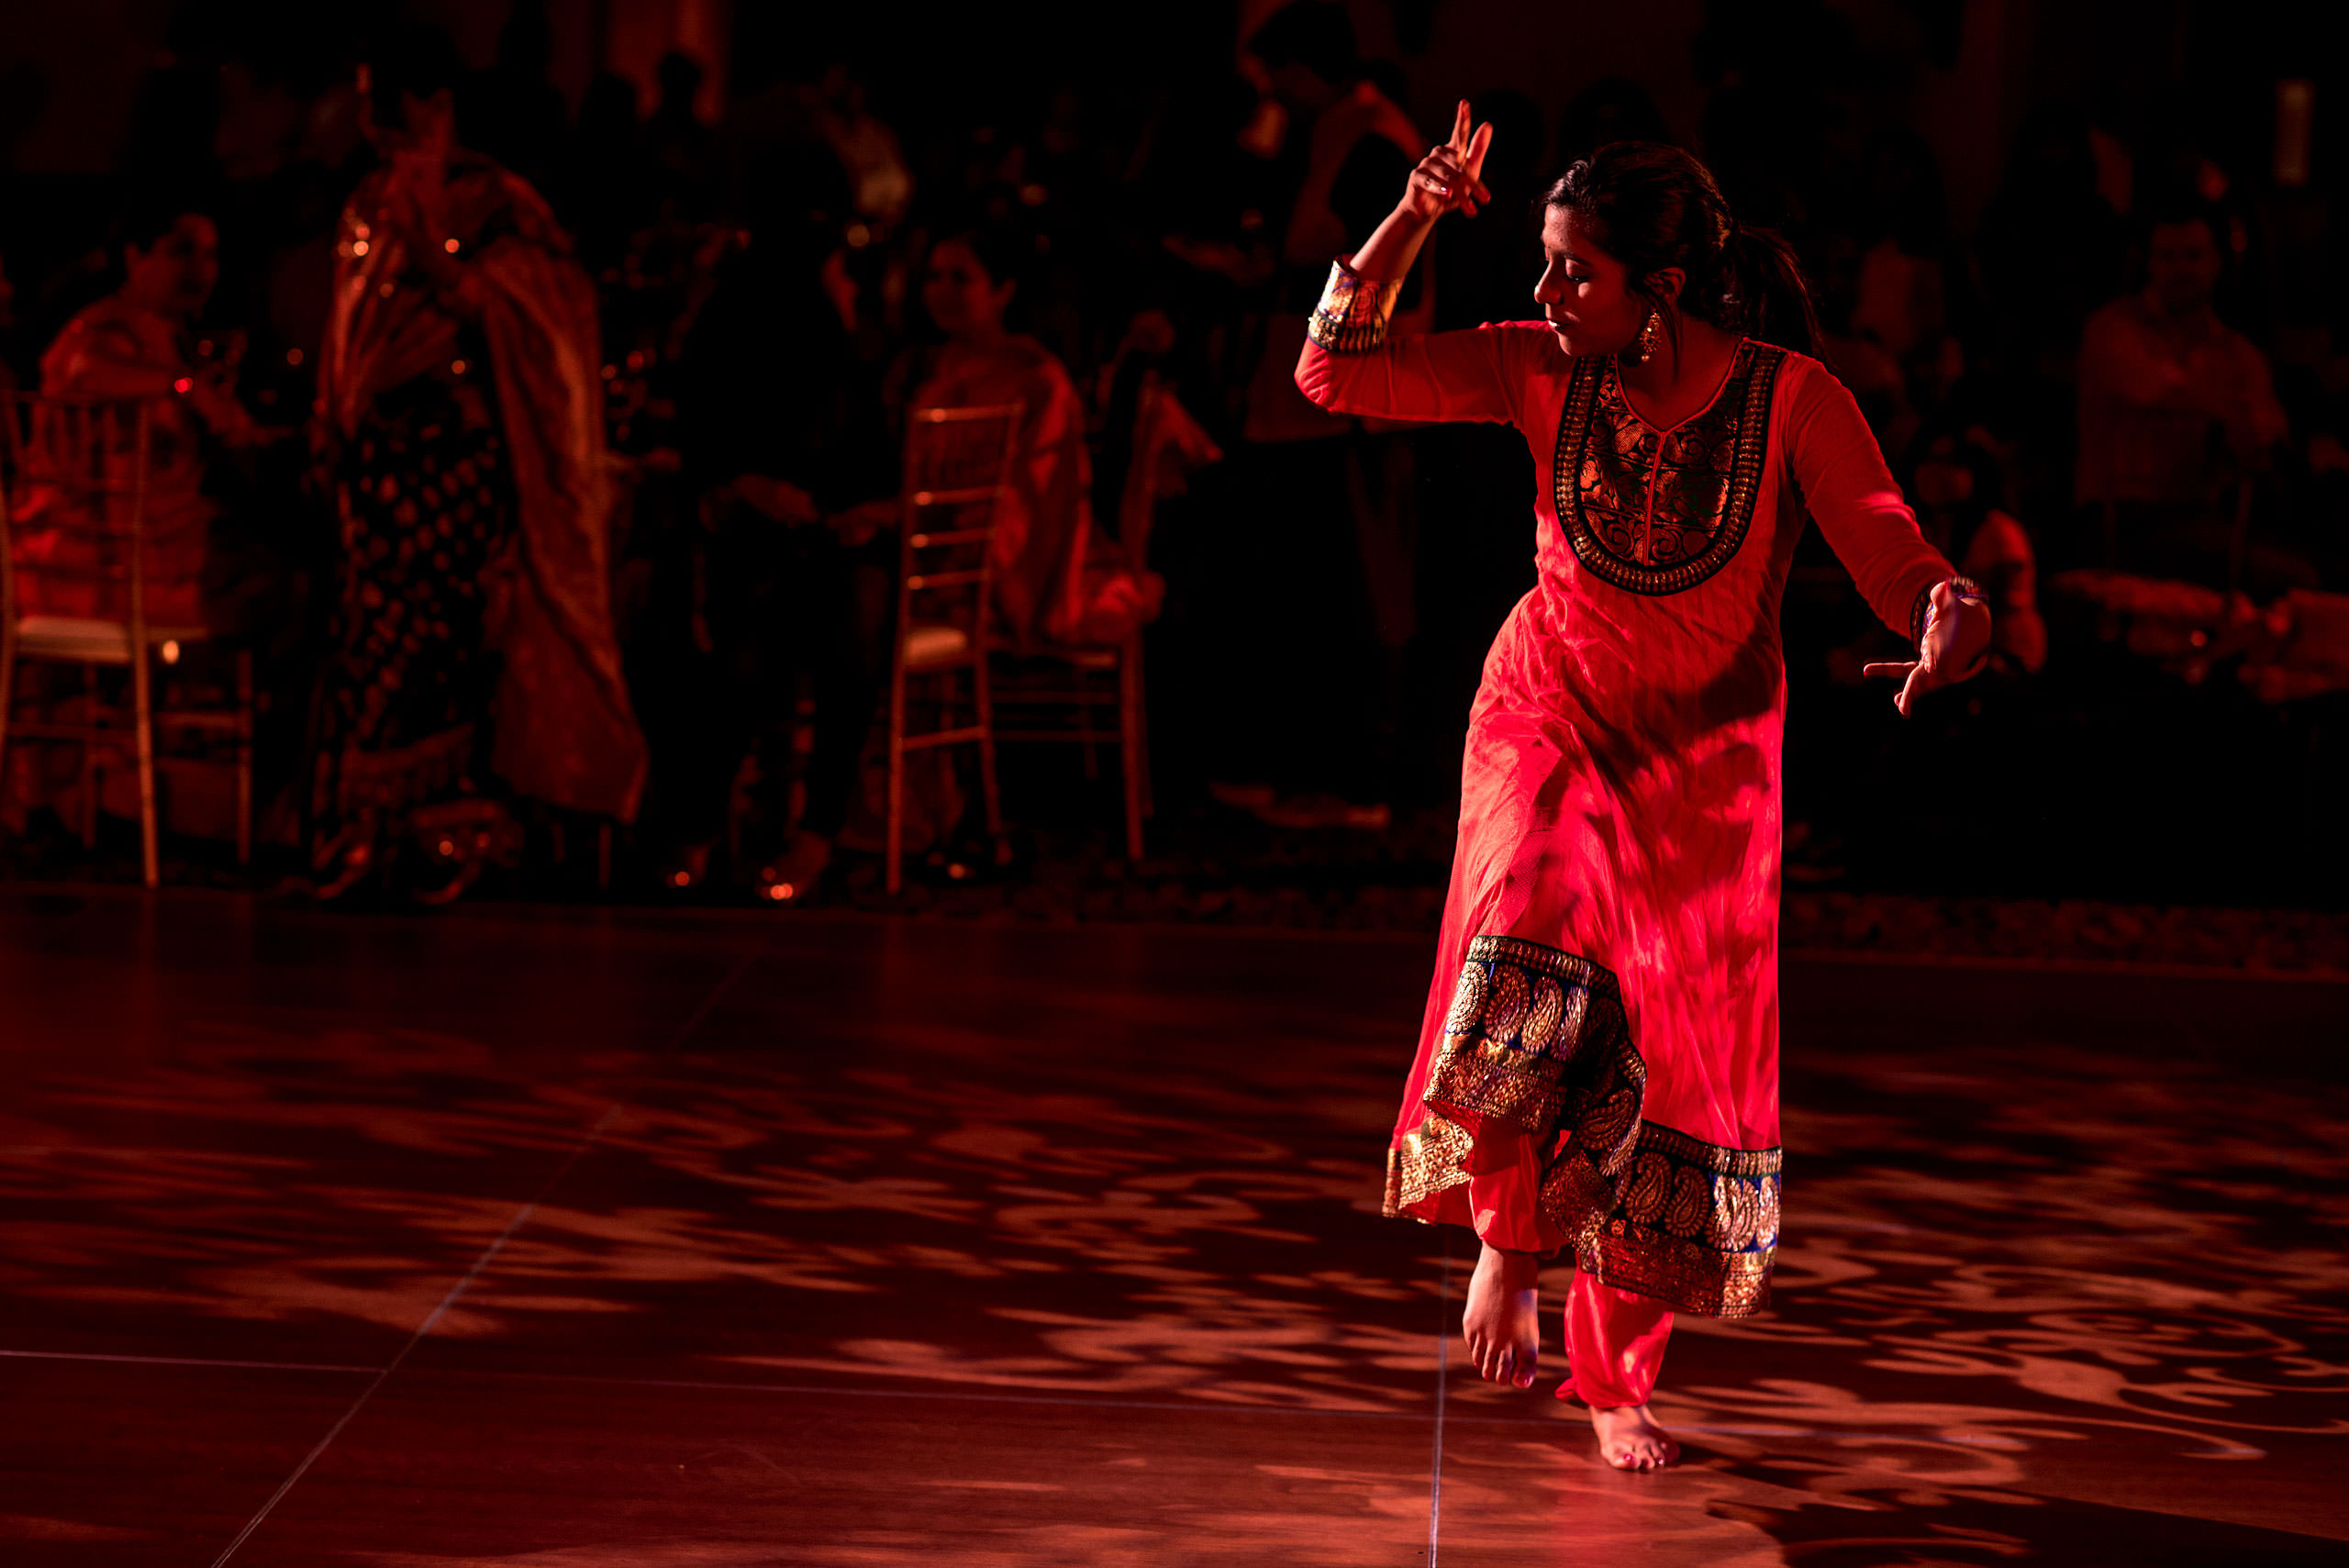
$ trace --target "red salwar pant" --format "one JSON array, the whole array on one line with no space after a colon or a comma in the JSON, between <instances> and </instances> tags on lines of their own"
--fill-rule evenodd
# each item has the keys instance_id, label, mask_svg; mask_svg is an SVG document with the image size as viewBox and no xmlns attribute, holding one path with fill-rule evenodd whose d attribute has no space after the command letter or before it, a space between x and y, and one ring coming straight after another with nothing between
<instances>
[{"instance_id":1,"label":"red salwar pant","mask_svg":"<svg viewBox=\"0 0 2349 1568\"><path fill-rule=\"evenodd\" d=\"M1662 1301L1601 1284L1593 1274L1578 1270L1567 1295L1564 1320L1570 1374L1556 1391L1560 1398L1575 1397L1598 1409L1647 1404L1658 1379L1673 1322L1673 1311Z\"/></svg>"}]
</instances>

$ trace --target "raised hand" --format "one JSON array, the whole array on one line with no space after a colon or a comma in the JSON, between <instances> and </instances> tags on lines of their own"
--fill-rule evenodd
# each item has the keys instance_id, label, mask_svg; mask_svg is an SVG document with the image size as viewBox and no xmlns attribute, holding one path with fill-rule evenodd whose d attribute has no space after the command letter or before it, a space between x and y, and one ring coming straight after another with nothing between
<instances>
[{"instance_id":1,"label":"raised hand","mask_svg":"<svg viewBox=\"0 0 2349 1568\"><path fill-rule=\"evenodd\" d=\"M1865 676L1896 679L1903 683L1894 700L1904 717L1911 714L1913 702L1926 692L1963 681L1976 673L1986 662L1991 640L1991 617L1987 604L1980 598L1960 595L1949 581L1935 585L1929 600L1918 660L1869 663L1863 667Z\"/></svg>"},{"instance_id":2,"label":"raised hand","mask_svg":"<svg viewBox=\"0 0 2349 1568\"><path fill-rule=\"evenodd\" d=\"M1461 211L1472 217L1491 199L1491 193L1479 177L1494 132L1490 122L1471 127L1470 103L1464 98L1458 103L1453 135L1448 142L1431 150L1410 174L1403 204L1415 217L1431 223L1451 211Z\"/></svg>"}]
</instances>

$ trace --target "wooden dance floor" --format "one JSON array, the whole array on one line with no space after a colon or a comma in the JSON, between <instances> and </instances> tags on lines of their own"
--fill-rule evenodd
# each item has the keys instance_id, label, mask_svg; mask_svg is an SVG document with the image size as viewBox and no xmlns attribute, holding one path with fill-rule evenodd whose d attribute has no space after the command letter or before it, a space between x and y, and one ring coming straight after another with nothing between
<instances>
[{"instance_id":1,"label":"wooden dance floor","mask_svg":"<svg viewBox=\"0 0 2349 1568\"><path fill-rule=\"evenodd\" d=\"M340 917L210 895L0 891L0 1561L11 1565L736 1568L740 1565L1548 1564L2340 1564L2349 1553L2349 1266L2342 1252L2349 1153L2349 984L1787 962L1786 1244L1775 1311L1739 1325L1682 1319L1658 1406L1687 1448L1684 1468L1644 1477L1603 1469L1577 1407L1477 1384L1451 1339L1470 1261L1460 1238L1375 1217L1380 1156L1427 978L1426 943L1114 927L1056 930L819 917L476 910L440 918Z\"/></svg>"}]
</instances>

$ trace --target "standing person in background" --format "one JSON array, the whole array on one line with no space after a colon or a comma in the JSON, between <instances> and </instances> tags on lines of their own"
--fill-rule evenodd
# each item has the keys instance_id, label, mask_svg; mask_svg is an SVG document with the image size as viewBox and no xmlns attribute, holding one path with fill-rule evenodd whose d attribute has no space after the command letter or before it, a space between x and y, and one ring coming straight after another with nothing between
<instances>
[{"instance_id":1,"label":"standing person in background","mask_svg":"<svg viewBox=\"0 0 2349 1568\"><path fill-rule=\"evenodd\" d=\"M1249 40L1281 130L1276 157L1292 191L1286 215L1267 215L1279 239L1277 261L1234 458L1240 485L1253 500L1226 553L1241 562L1223 617L1252 630L1230 649L1239 664L1225 675L1249 761L1271 760L1273 779L1229 779L1218 795L1289 826L1386 827L1396 768L1395 734L1405 651L1416 634L1416 457L1409 439L1314 406L1298 394L1291 375L1327 257L1379 217L1422 140L1408 115L1368 78L1344 7L1319 0L1299 0L1276 11ZM1432 291L1414 278L1399 304L1407 321L1423 328L1431 320ZM1300 600L1290 585L1310 578L1322 588ZM1239 693L1264 694L1256 712L1239 706ZM1317 701L1301 706L1289 699L1295 689L1314 690Z\"/></svg>"},{"instance_id":2,"label":"standing person in background","mask_svg":"<svg viewBox=\"0 0 2349 1568\"><path fill-rule=\"evenodd\" d=\"M1474 1228L1484 1245L1463 1316L1468 1348L1486 1378L1531 1387L1539 1352L1537 1277L1543 1256L1571 1247L1578 1270L1565 1303L1570 1392L1587 1403L1608 1463L1639 1471L1674 1463L1679 1451L1647 1409L1675 1311L1741 1318L1765 1305L1780 1219L1776 963L1784 687L1776 613L1808 510L1885 622L1914 640L1915 657L1870 667L1901 681L1898 706L1976 670L1992 638L1987 606L1920 536L1851 395L1806 351L1817 334L1801 277L1783 239L1738 224L1704 166L1668 145L1614 142L1572 166L1545 197L1542 322L1390 339L1393 296L1438 219L1490 199L1479 174L1491 137L1461 103L1452 141L1429 152L1361 251L1333 266L1296 379L1322 407L1389 418L1507 422L1523 432L1542 467L1535 519L1539 579L1496 640L1470 725L1454 869L1419 1047L1390 1149L1386 1212Z\"/></svg>"},{"instance_id":3,"label":"standing person in background","mask_svg":"<svg viewBox=\"0 0 2349 1568\"><path fill-rule=\"evenodd\" d=\"M513 830L501 809L478 793L492 772L512 791L570 810L630 818L646 766L611 628L607 562L608 518L594 291L546 205L524 181L458 144L451 98L456 59L445 37L419 28L400 33L370 61L371 132L384 162L361 184L342 215L332 307L321 357L315 441L342 529L341 581L336 631L317 710L311 857L322 896L338 895L381 869L402 839L416 838L448 873L418 896L455 896Z\"/></svg>"},{"instance_id":4,"label":"standing person in background","mask_svg":"<svg viewBox=\"0 0 2349 1568\"><path fill-rule=\"evenodd\" d=\"M819 884L852 799L859 757L889 664L885 635L896 563L894 531L896 480L876 374L856 353L857 294L841 286L847 186L840 170L816 147L796 168L796 184L764 184L747 247L729 256L685 341L680 373L678 431L688 482L700 499L688 572L669 573L690 601L640 654L645 674L665 691L646 711L655 738L654 783L660 829L672 840L663 882L681 890L707 880L747 754L756 762L748 817L731 833L769 902L806 902ZM802 812L786 840L792 711L803 673L814 704Z\"/></svg>"}]
</instances>

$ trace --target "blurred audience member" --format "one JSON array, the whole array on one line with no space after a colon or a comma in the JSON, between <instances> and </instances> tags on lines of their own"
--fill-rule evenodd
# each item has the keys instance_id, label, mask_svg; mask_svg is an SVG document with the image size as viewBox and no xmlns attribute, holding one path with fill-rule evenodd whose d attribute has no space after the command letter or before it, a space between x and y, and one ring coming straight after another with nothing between
<instances>
[{"instance_id":1,"label":"blurred audience member","mask_svg":"<svg viewBox=\"0 0 2349 1568\"><path fill-rule=\"evenodd\" d=\"M811 95L811 118L851 179L852 210L863 217L893 225L904 217L914 194L914 181L894 130L867 110L865 85L841 63L834 62Z\"/></svg>"},{"instance_id":2,"label":"blurred audience member","mask_svg":"<svg viewBox=\"0 0 2349 1568\"><path fill-rule=\"evenodd\" d=\"M674 50L662 56L656 69L659 96L645 127L645 140L653 162L661 174L665 195L681 208L683 217L699 217L713 184L715 134L701 117L696 105L707 75L703 66L690 55Z\"/></svg>"},{"instance_id":3,"label":"blurred audience member","mask_svg":"<svg viewBox=\"0 0 2349 1568\"><path fill-rule=\"evenodd\" d=\"M1406 112L1377 86L1363 60L1344 6L1298 0L1275 11L1247 43L1274 107L1269 159L1286 188L1266 217L1278 248L1230 479L1242 499L1219 548L1252 566L1219 582L1214 615L1244 631L1226 640L1222 737L1240 752L1217 765L1250 802L1268 800L1289 820L1375 827L1387 821L1398 762L1397 727L1408 649L1418 634L1416 437L1372 431L1364 422L1319 409L1296 389L1293 370L1330 256L1349 253L1383 218L1426 142ZM1431 326L1442 261L1407 279L1397 298L1395 331L1425 331ZM1317 694L1301 710L1288 694L1298 688ZM1252 679L1265 669L1282 672L1279 683ZM1300 596L1298 582L1322 584Z\"/></svg>"},{"instance_id":4,"label":"blurred audience member","mask_svg":"<svg viewBox=\"0 0 2349 1568\"><path fill-rule=\"evenodd\" d=\"M1859 319L1865 256L1858 233L1840 224L1808 235L1803 248L1805 267L1812 284L1820 329L1820 357L1854 395L1882 448L1898 451L1913 436L1917 422L1901 361Z\"/></svg>"},{"instance_id":5,"label":"blurred audience member","mask_svg":"<svg viewBox=\"0 0 2349 1568\"><path fill-rule=\"evenodd\" d=\"M1912 131L1887 131L1872 139L1865 156L1866 246L1860 259L1851 324L1901 365L1908 401L1921 411L1938 408L1966 370L1965 336L1973 313L1970 267L1949 229L1941 171L1926 139Z\"/></svg>"},{"instance_id":6,"label":"blurred audience member","mask_svg":"<svg viewBox=\"0 0 2349 1568\"><path fill-rule=\"evenodd\" d=\"M859 757L887 665L886 628L896 553L876 533L893 516L896 483L875 377L855 351L854 295L834 288L841 243L837 219L843 185L839 171L814 160L789 191L769 188L745 248L726 258L716 288L694 319L680 367L678 432L689 483L700 497L698 528L683 561L665 562L657 592L671 607L639 644L640 684L662 695L646 709L654 744L654 785L667 885L683 890L704 883L722 833L745 855L738 873L763 863L768 897L802 898L821 875L853 797ZM787 841L794 714L803 676L814 704L803 808ZM749 798L736 806L738 779Z\"/></svg>"},{"instance_id":7,"label":"blurred audience member","mask_svg":"<svg viewBox=\"0 0 2349 1568\"><path fill-rule=\"evenodd\" d=\"M1008 330L1005 322L1026 256L1020 237L1003 229L976 229L941 239L930 252L921 295L924 307L947 340L917 357L907 404L911 407L1023 403L1009 501L998 510L994 554L996 609L1001 632L1012 646L1113 643L1155 616L1163 588L1155 576L1123 561L1116 542L1095 528L1085 407L1064 365L1035 339Z\"/></svg>"},{"instance_id":8,"label":"blurred audience member","mask_svg":"<svg viewBox=\"0 0 2349 1568\"><path fill-rule=\"evenodd\" d=\"M2218 224L2203 206L2188 202L2155 209L2147 234L2145 286L2097 310L2084 332L2079 365L2076 500L2098 510L2107 532L2108 564L2204 580L2227 556L2234 511L2222 494L2229 484L2266 467L2271 449L2288 433L2265 357L2251 341L2220 320L2212 304L2222 269Z\"/></svg>"},{"instance_id":9,"label":"blurred audience member","mask_svg":"<svg viewBox=\"0 0 2349 1568\"><path fill-rule=\"evenodd\" d=\"M362 183L343 215L332 313L321 358L317 438L342 524L342 597L318 708L312 856L326 897L343 892L383 865L403 835L413 835L440 878L417 896L452 896L516 840L510 822L475 791L484 761L513 791L570 809L629 817L635 810L645 763L610 628L606 554L608 526L594 294L544 201L523 180L457 144L451 99L456 61L444 36L417 29L398 34L371 59L372 131L384 164ZM495 691L497 725L485 738Z\"/></svg>"},{"instance_id":10,"label":"blurred audience member","mask_svg":"<svg viewBox=\"0 0 2349 1568\"><path fill-rule=\"evenodd\" d=\"M121 285L72 317L41 358L41 388L44 394L149 401L154 412L145 502L144 613L150 625L210 625L205 589L217 504L205 493L208 459L220 449L251 449L269 438L233 394L234 357L201 358L190 328L210 296L217 276L217 234L211 217L166 201L133 217L120 232ZM35 490L18 514L36 525L19 543L21 604L27 613L119 617L128 612L122 582L109 577L89 519L69 510L50 492Z\"/></svg>"}]
</instances>

